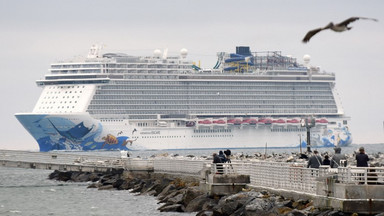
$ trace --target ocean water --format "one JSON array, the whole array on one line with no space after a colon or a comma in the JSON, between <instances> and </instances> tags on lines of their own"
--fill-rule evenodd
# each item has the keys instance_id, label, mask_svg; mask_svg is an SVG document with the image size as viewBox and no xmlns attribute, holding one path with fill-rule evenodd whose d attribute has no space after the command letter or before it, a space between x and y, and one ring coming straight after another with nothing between
<instances>
[{"instance_id":1,"label":"ocean water","mask_svg":"<svg viewBox=\"0 0 384 216\"><path fill-rule=\"evenodd\" d=\"M86 183L70 183L54 181L47 179L52 170L43 170L11 168L0 167L0 215L26 215L30 216L51 215L111 215L116 216L125 215L156 216L188 216L197 214L195 213L164 213L157 210L161 205L157 204L156 198L152 196L140 195L133 194L128 191L124 191L88 189ZM131 151L131 157L137 157L146 158L165 153L184 156L190 155L199 156L210 156L213 152L217 152L221 149L211 149L209 150L188 150L146 151ZM259 149L231 149L233 154L239 154L252 155L256 153L268 153L299 152L300 148L283 148L269 149L261 148ZM342 153L351 154L361 146L364 146L368 155L380 153L384 153L384 144L369 144L365 145L354 145L342 148ZM60 152L63 153L92 154L113 156L120 157L120 151L102 151L100 152ZM333 148L316 148L320 153L329 152L333 153Z\"/></svg>"},{"instance_id":2,"label":"ocean water","mask_svg":"<svg viewBox=\"0 0 384 216\"><path fill-rule=\"evenodd\" d=\"M164 213L157 210L161 205L157 204L156 198L152 196L140 195L136 195L126 190L121 191L113 190L107 190L87 189L87 183L66 183L49 180L48 175L53 171L45 170L41 170L14 168L8 168L0 167L0 215L21 216L66 215L87 216L91 215L100 216L106 215L121 216L135 215L146 216L185 216L196 215L196 213Z\"/></svg>"}]
</instances>

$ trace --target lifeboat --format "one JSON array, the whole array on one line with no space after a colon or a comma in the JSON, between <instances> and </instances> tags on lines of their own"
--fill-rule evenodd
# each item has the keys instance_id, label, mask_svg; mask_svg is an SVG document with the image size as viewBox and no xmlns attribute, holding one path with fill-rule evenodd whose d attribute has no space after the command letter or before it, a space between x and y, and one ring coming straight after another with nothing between
<instances>
[{"instance_id":1,"label":"lifeboat","mask_svg":"<svg viewBox=\"0 0 384 216\"><path fill-rule=\"evenodd\" d=\"M211 124L213 123L209 120L208 119L204 120L198 121L199 124Z\"/></svg>"},{"instance_id":2,"label":"lifeboat","mask_svg":"<svg viewBox=\"0 0 384 216\"><path fill-rule=\"evenodd\" d=\"M325 125L326 125L328 124L328 120L327 120L323 118L324 119L316 119L316 124Z\"/></svg>"},{"instance_id":3,"label":"lifeboat","mask_svg":"<svg viewBox=\"0 0 384 216\"><path fill-rule=\"evenodd\" d=\"M257 120L255 119L246 119L242 121L242 124L247 125L256 125L257 124Z\"/></svg>"},{"instance_id":4,"label":"lifeboat","mask_svg":"<svg viewBox=\"0 0 384 216\"><path fill-rule=\"evenodd\" d=\"M269 125L273 123L273 120L269 118L264 118L266 119L259 119L258 123L265 124L265 125Z\"/></svg>"},{"instance_id":5,"label":"lifeboat","mask_svg":"<svg viewBox=\"0 0 384 216\"><path fill-rule=\"evenodd\" d=\"M301 122L297 119L289 119L288 118L287 123L292 124L298 124Z\"/></svg>"},{"instance_id":6,"label":"lifeboat","mask_svg":"<svg viewBox=\"0 0 384 216\"><path fill-rule=\"evenodd\" d=\"M226 121L222 119L217 119L219 120L214 120L213 123L216 124L226 124Z\"/></svg>"},{"instance_id":7,"label":"lifeboat","mask_svg":"<svg viewBox=\"0 0 384 216\"><path fill-rule=\"evenodd\" d=\"M276 119L278 120L273 120L273 123L280 124L284 124L287 122L283 119Z\"/></svg>"},{"instance_id":8,"label":"lifeboat","mask_svg":"<svg viewBox=\"0 0 384 216\"><path fill-rule=\"evenodd\" d=\"M227 122L227 124L234 125L239 125L243 122L242 121L241 119L229 119Z\"/></svg>"}]
</instances>

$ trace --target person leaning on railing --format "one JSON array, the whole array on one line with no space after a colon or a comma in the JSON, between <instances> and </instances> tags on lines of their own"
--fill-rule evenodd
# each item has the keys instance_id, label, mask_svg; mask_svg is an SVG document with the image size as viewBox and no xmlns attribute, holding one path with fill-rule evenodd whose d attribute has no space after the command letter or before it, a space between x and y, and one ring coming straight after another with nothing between
<instances>
[{"instance_id":1,"label":"person leaning on railing","mask_svg":"<svg viewBox=\"0 0 384 216\"><path fill-rule=\"evenodd\" d=\"M215 164L217 172L216 174L222 174L223 172L223 165L221 164L222 162L218 154L217 153L213 153L213 163Z\"/></svg>"},{"instance_id":2,"label":"person leaning on railing","mask_svg":"<svg viewBox=\"0 0 384 216\"><path fill-rule=\"evenodd\" d=\"M228 149L224 151L224 153L226 156L227 162L230 163L231 163L231 151Z\"/></svg>"},{"instance_id":3,"label":"person leaning on railing","mask_svg":"<svg viewBox=\"0 0 384 216\"><path fill-rule=\"evenodd\" d=\"M368 155L366 154L365 153L364 147L360 147L359 150L359 152L360 153L356 154L356 159L357 165L355 166L360 167L368 167L368 163L369 159Z\"/></svg>"},{"instance_id":4,"label":"person leaning on railing","mask_svg":"<svg viewBox=\"0 0 384 216\"><path fill-rule=\"evenodd\" d=\"M367 154L365 154L365 150L364 147L360 147L359 149L359 153L357 153L355 157L356 159L356 166L359 167L368 167L368 164L369 158ZM364 174L359 174L360 178L360 180L364 180ZM358 183L360 184L364 184L364 182L362 181ZM367 175L368 170L365 170Z\"/></svg>"},{"instance_id":5,"label":"person leaning on railing","mask_svg":"<svg viewBox=\"0 0 384 216\"><path fill-rule=\"evenodd\" d=\"M316 150L313 151L314 155L313 155L309 158L307 168L319 168L322 163L322 159L320 155L318 155L318 151Z\"/></svg>"},{"instance_id":6,"label":"person leaning on railing","mask_svg":"<svg viewBox=\"0 0 384 216\"><path fill-rule=\"evenodd\" d=\"M344 160L345 162L346 163L342 166L346 166L347 165L346 162L346 156L343 154L341 154L341 148L339 147L335 147L334 149L335 153L333 157L331 158L331 162L330 164L331 168L338 168L341 164L341 162L339 161Z\"/></svg>"}]
</instances>

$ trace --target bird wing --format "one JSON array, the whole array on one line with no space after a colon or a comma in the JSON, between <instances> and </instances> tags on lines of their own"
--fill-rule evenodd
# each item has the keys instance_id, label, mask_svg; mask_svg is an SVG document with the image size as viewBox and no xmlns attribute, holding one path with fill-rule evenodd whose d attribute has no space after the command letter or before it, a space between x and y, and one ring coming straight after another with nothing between
<instances>
[{"instance_id":1,"label":"bird wing","mask_svg":"<svg viewBox=\"0 0 384 216\"><path fill-rule=\"evenodd\" d=\"M346 26L350 23L360 19L369 20L375 21L377 22L378 20L374 18L360 17L351 17L338 24L336 25L342 26Z\"/></svg>"},{"instance_id":2,"label":"bird wing","mask_svg":"<svg viewBox=\"0 0 384 216\"><path fill-rule=\"evenodd\" d=\"M311 38L312 37L316 34L321 31L329 28L330 27L325 27L323 28L319 28L309 31L305 36L302 41L304 43L310 42L309 41Z\"/></svg>"}]
</instances>

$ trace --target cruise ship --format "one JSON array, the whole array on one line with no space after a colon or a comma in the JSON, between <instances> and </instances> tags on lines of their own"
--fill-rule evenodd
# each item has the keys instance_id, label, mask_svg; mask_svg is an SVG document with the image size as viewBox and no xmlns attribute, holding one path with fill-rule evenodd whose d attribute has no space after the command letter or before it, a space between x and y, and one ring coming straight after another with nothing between
<instances>
[{"instance_id":1,"label":"cruise ship","mask_svg":"<svg viewBox=\"0 0 384 216\"><path fill-rule=\"evenodd\" d=\"M62 150L94 150L205 149L258 148L267 146L270 148L307 146L307 128L304 120L311 118L310 143L312 147L346 146L352 143L352 137L348 127L349 117L345 115L340 99L335 87L335 74L326 72L309 64L310 57L305 54L302 65L292 56L284 55L279 51L252 52L249 46L239 46L234 53L218 52L216 65L209 69L203 69L197 64L187 58L188 53L187 49L181 49L179 55L169 56L167 50L156 50L148 56L135 56L122 53L104 53L101 45L93 45L86 57L53 63L44 78L36 81L42 92L32 112L14 114L19 121L38 143L41 151Z\"/></svg>"}]
</instances>

